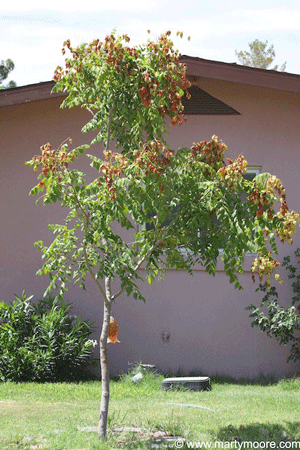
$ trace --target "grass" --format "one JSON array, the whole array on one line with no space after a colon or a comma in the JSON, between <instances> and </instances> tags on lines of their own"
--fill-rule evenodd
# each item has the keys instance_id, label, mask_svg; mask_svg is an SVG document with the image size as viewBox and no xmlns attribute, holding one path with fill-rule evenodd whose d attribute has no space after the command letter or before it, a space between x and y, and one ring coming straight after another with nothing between
<instances>
[{"instance_id":1,"label":"grass","mask_svg":"<svg viewBox=\"0 0 300 450\"><path fill-rule=\"evenodd\" d=\"M111 381L111 397L109 415L109 430L106 442L100 442L96 430L98 418L101 392L101 383L97 381L80 383L43 384L29 383L0 383L0 450L31 450L35 449L54 450L98 450L166 448L171 445L163 442L159 448L159 441L154 438L165 436L181 436L188 441L201 442L221 441L225 443L237 441L274 441L277 445L282 441L300 441L300 383L298 379L282 380L278 382L242 383L216 379L211 390L207 392L177 391L161 391L160 386L164 376L147 373L145 377L136 384L131 384L130 375L124 376L118 381ZM202 406L209 409L201 409L178 404ZM157 447L151 447L151 443L155 442ZM136 427L135 432L129 427Z\"/></svg>"}]
</instances>

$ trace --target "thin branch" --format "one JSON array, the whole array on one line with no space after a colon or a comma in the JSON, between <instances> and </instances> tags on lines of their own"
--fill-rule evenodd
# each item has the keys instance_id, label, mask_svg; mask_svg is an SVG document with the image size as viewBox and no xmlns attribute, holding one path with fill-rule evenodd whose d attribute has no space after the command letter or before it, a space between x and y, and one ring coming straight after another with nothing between
<instances>
[{"instance_id":1,"label":"thin branch","mask_svg":"<svg viewBox=\"0 0 300 450\"><path fill-rule=\"evenodd\" d=\"M85 259L89 272L91 275L96 284L100 291L104 299L105 304L107 308L111 308L112 299L111 292L111 279L107 276L105 276L105 293L99 282L96 278L89 264L86 252L86 248L84 246L84 253ZM107 128L107 139L105 149L108 150L110 141L111 129L111 124L113 109L113 104L110 104L109 109L109 114ZM89 224L89 217L86 217L87 220L86 227L87 228ZM106 242L105 238L104 240L104 244Z\"/></svg>"},{"instance_id":2,"label":"thin branch","mask_svg":"<svg viewBox=\"0 0 300 450\"><path fill-rule=\"evenodd\" d=\"M109 305L109 302L105 293L101 285L97 279L92 269L88 260L88 256L86 251L86 247L84 245L83 249L83 253L87 269L91 276L93 280L97 286L101 293L103 297L106 304L107 305Z\"/></svg>"},{"instance_id":3,"label":"thin branch","mask_svg":"<svg viewBox=\"0 0 300 450\"><path fill-rule=\"evenodd\" d=\"M93 118L94 116L94 114L92 110L88 107L85 108L92 114Z\"/></svg>"},{"instance_id":4,"label":"thin branch","mask_svg":"<svg viewBox=\"0 0 300 450\"><path fill-rule=\"evenodd\" d=\"M150 247L150 248L140 260L136 265L134 268L134 272L136 272L141 266L148 257L156 247L157 247L169 236L166 234L154 244ZM113 295L112 294L111 300L112 302L124 292L125 288L125 287L120 290L120 291ZM131 275L127 278L131 279L133 275Z\"/></svg>"},{"instance_id":5,"label":"thin branch","mask_svg":"<svg viewBox=\"0 0 300 450\"><path fill-rule=\"evenodd\" d=\"M74 192L75 199L78 205L78 208L76 208L77 213L79 216L78 209L79 208L81 210L85 217L87 221L87 225L88 224L89 218L89 212L86 213L86 212L82 206L78 198L77 193L75 188L76 187L69 183L69 185L73 190L73 194Z\"/></svg>"},{"instance_id":6,"label":"thin branch","mask_svg":"<svg viewBox=\"0 0 300 450\"><path fill-rule=\"evenodd\" d=\"M107 128L107 139L105 149L108 150L109 148L110 139L111 131L111 127L112 115L114 106L112 103L109 107L109 114Z\"/></svg>"},{"instance_id":7,"label":"thin branch","mask_svg":"<svg viewBox=\"0 0 300 450\"><path fill-rule=\"evenodd\" d=\"M85 244L84 246L83 244L83 253L85 261L88 271L90 274L93 280L97 286L101 293L104 299L105 304L108 305L109 303L106 295L101 285L97 279L93 271L89 262ZM84 236L89 226L89 221L90 217L89 213L87 214L84 213L86 218L85 228L84 231Z\"/></svg>"}]
</instances>

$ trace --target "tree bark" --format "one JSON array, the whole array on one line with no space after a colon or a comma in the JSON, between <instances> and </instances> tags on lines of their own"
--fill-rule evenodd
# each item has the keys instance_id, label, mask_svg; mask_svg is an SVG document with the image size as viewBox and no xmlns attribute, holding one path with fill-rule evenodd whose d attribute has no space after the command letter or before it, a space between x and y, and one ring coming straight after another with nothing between
<instances>
[{"instance_id":1,"label":"tree bark","mask_svg":"<svg viewBox=\"0 0 300 450\"><path fill-rule=\"evenodd\" d=\"M107 341L110 323L111 307L112 302L111 287L111 282L110 278L106 276L105 281L104 310L104 314L102 328L100 339L100 356L101 378L101 385L102 389L99 421L98 430L99 435L102 439L106 437L107 427L107 423L109 400L109 367L108 362ZM107 139L105 148L108 150L110 142L110 131L113 109L113 103L109 107L109 115L107 127ZM100 290L103 296L103 291Z\"/></svg>"},{"instance_id":2,"label":"tree bark","mask_svg":"<svg viewBox=\"0 0 300 450\"><path fill-rule=\"evenodd\" d=\"M110 281L107 277L105 280L106 295L107 301L104 302L104 314L101 334L100 339L100 356L101 376L102 386L101 401L99 423L98 429L98 433L101 438L105 438L107 430L107 423L109 400L109 371L107 349L107 340L110 323L111 307L111 300Z\"/></svg>"}]
</instances>

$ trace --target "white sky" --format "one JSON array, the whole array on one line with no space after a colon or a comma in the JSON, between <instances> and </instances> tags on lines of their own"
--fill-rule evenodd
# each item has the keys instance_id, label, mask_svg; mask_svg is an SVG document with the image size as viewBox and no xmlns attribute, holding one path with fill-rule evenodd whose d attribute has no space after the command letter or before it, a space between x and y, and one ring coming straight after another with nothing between
<instances>
[{"instance_id":1,"label":"white sky","mask_svg":"<svg viewBox=\"0 0 300 450\"><path fill-rule=\"evenodd\" d=\"M127 33L131 38L131 44L146 42L148 38L147 29L150 29L152 38L170 29L173 33L175 46L183 54L224 62L238 62L234 50L248 50L248 43L256 39L265 40L274 45L276 56L275 63L280 65L287 61L286 72L300 74L300 0L179 0L88 0L84 3L70 0L49 0L43 3L36 0L27 0L22 3L5 1L0 8L0 60L11 58L15 64L15 69L5 83L11 79L17 82L17 86L51 80L56 66L63 63L61 51L63 41L70 39L73 45L90 41L96 38L103 39L115 27L118 34ZM186 37L190 34L191 40L176 38L175 34L177 30L183 31Z\"/></svg>"}]
</instances>

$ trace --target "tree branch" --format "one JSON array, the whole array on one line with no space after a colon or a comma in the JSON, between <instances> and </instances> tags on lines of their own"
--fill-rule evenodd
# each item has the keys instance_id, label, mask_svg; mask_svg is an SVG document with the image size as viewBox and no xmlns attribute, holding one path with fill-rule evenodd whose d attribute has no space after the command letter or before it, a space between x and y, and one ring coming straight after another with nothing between
<instances>
[{"instance_id":1,"label":"tree branch","mask_svg":"<svg viewBox=\"0 0 300 450\"><path fill-rule=\"evenodd\" d=\"M101 293L103 297L106 304L107 306L109 303L109 302L106 296L105 292L96 277L92 269L88 260L88 256L86 251L86 247L84 245L83 249L83 253L87 269L91 276L93 280L97 286Z\"/></svg>"},{"instance_id":2,"label":"tree branch","mask_svg":"<svg viewBox=\"0 0 300 450\"><path fill-rule=\"evenodd\" d=\"M157 242L153 244L145 254L138 262L134 268L134 272L136 272L141 266L148 257L156 247L158 247L168 236L168 234L166 234L161 238L157 241ZM124 287L116 293L117 294L112 295L111 300L112 302L124 292L125 288L126 287ZM127 278L131 279L133 275L131 275Z\"/></svg>"},{"instance_id":3,"label":"tree branch","mask_svg":"<svg viewBox=\"0 0 300 450\"><path fill-rule=\"evenodd\" d=\"M112 116L114 105L112 104L110 104L109 108L109 112L107 128L107 137L105 149L108 150L109 148L110 139L111 131L111 126Z\"/></svg>"}]
</instances>

